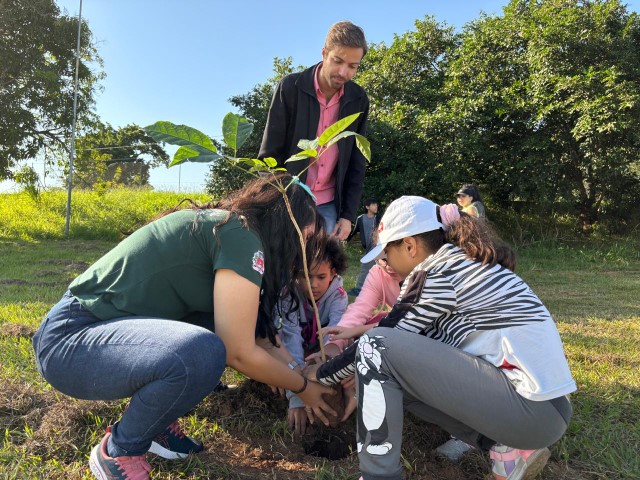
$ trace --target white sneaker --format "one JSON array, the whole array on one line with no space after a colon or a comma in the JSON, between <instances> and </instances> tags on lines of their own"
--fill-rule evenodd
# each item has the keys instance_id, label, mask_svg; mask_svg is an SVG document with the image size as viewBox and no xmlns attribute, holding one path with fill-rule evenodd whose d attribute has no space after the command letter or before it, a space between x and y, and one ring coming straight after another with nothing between
<instances>
[{"instance_id":1,"label":"white sneaker","mask_svg":"<svg viewBox=\"0 0 640 480\"><path fill-rule=\"evenodd\" d=\"M446 458L453 462L458 462L467 452L473 448L473 447L465 442L454 437L451 437L448 441L436 448L435 450L437 454Z\"/></svg>"}]
</instances>

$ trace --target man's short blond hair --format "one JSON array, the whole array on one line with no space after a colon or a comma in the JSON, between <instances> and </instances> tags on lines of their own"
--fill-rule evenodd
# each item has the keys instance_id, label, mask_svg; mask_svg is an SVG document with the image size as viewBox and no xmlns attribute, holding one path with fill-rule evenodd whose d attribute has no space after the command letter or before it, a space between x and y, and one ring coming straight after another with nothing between
<instances>
[{"instance_id":1,"label":"man's short blond hair","mask_svg":"<svg viewBox=\"0 0 640 480\"><path fill-rule=\"evenodd\" d=\"M364 57L368 49L364 33L362 29L349 21L340 21L331 26L328 32L325 43L325 49L329 51L336 47L362 48Z\"/></svg>"}]
</instances>

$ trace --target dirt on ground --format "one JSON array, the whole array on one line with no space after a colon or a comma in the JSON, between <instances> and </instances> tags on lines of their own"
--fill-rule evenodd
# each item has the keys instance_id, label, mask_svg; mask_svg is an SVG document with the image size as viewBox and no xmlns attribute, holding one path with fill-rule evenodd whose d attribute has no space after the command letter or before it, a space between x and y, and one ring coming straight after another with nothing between
<instances>
[{"instance_id":1,"label":"dirt on ground","mask_svg":"<svg viewBox=\"0 0 640 480\"><path fill-rule=\"evenodd\" d=\"M181 422L187 433L203 438L205 451L184 462L178 470L173 462L152 458L155 479L199 478L230 479L271 479L304 480L317 478L358 479L358 463L355 451L355 415L335 428L315 425L309 434L299 439L289 431L286 422L287 401L271 394L269 387L252 381L245 381L237 387L210 395ZM4 381L0 397L0 431L15 432L8 438L16 448L23 449L25 457L36 456L69 464L70 479L84 471L81 467L94 443L102 437L106 426L119 418L125 405L121 402L77 401L48 389L40 392L32 386ZM443 430L407 415L404 426L403 467L406 479L471 480L488 480L489 464L486 455L473 451L456 464L436 456L433 450L449 437ZM604 477L590 475L583 470L552 460L541 478L545 479L590 480ZM25 430L27 425L31 435L14 434ZM319 476L318 471L325 471L327 475Z\"/></svg>"},{"instance_id":2,"label":"dirt on ground","mask_svg":"<svg viewBox=\"0 0 640 480\"><path fill-rule=\"evenodd\" d=\"M0 325L0 337L27 338L27 339L32 338L36 331L35 328L20 324L12 323L7 323Z\"/></svg>"}]
</instances>

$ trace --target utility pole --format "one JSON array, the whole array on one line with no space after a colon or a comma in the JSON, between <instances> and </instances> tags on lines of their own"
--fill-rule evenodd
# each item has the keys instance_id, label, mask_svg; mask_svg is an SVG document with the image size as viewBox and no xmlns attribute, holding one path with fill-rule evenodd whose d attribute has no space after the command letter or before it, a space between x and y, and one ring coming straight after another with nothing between
<instances>
[{"instance_id":1,"label":"utility pole","mask_svg":"<svg viewBox=\"0 0 640 480\"><path fill-rule=\"evenodd\" d=\"M43 189L46 188L46 184L47 166L47 148L45 144L43 151L44 149L43 169L43 178L42 185Z\"/></svg>"},{"instance_id":2,"label":"utility pole","mask_svg":"<svg viewBox=\"0 0 640 480\"><path fill-rule=\"evenodd\" d=\"M68 191L65 228L65 238L69 238L71 207L72 181L73 175L73 165L75 154L75 145L76 123L77 106L78 84L79 60L80 52L82 17L82 0L80 0L80 5L78 19L78 32L76 54L75 76L74 89L73 113L72 128L68 181Z\"/></svg>"}]
</instances>

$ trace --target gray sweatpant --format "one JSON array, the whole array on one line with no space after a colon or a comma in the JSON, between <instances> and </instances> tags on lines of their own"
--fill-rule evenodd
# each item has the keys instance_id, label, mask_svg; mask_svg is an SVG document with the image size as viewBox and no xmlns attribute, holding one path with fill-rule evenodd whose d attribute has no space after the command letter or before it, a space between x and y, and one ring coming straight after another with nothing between
<instances>
[{"instance_id":1,"label":"gray sweatpant","mask_svg":"<svg viewBox=\"0 0 640 480\"><path fill-rule=\"evenodd\" d=\"M567 397L546 401L530 401L518 394L505 375L492 364L456 348L417 334L390 328L379 327L371 330L360 338L356 362L356 373L358 389L358 448L361 472L364 480L401 479L401 466L400 461L404 408L424 420L440 426L455 437L484 450L497 443L520 449L536 449L551 445L563 435L571 418L572 410Z\"/></svg>"}]
</instances>

